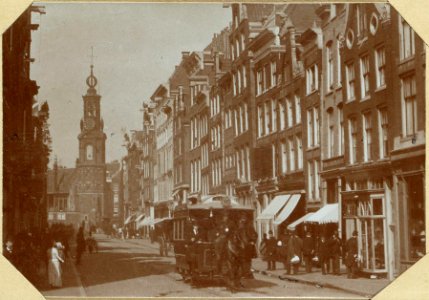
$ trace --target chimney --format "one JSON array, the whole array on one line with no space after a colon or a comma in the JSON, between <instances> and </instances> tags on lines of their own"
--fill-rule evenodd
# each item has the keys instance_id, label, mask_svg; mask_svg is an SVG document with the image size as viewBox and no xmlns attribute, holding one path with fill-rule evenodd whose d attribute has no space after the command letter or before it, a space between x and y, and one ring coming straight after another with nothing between
<instances>
[{"instance_id":1,"label":"chimney","mask_svg":"<svg viewBox=\"0 0 429 300\"><path fill-rule=\"evenodd\" d=\"M182 59L189 57L190 51L182 51Z\"/></svg>"}]
</instances>

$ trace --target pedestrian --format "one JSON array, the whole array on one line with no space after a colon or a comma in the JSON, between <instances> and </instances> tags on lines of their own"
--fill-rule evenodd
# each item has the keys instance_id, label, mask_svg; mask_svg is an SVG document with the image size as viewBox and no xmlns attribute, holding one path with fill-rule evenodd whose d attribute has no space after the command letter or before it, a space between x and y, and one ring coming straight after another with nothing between
<instances>
[{"instance_id":1,"label":"pedestrian","mask_svg":"<svg viewBox=\"0 0 429 300\"><path fill-rule=\"evenodd\" d=\"M327 241L326 240L325 236L321 236L318 245L318 252L317 250L320 265L321 265L322 274L325 275L327 274L328 268L327 270L327 266L329 263L329 246Z\"/></svg>"},{"instance_id":2,"label":"pedestrian","mask_svg":"<svg viewBox=\"0 0 429 300\"><path fill-rule=\"evenodd\" d=\"M259 251L260 255L263 260L266 260L267 253L266 249L267 235L268 234L264 233L261 241L259 247Z\"/></svg>"},{"instance_id":3,"label":"pedestrian","mask_svg":"<svg viewBox=\"0 0 429 300\"><path fill-rule=\"evenodd\" d=\"M312 271L312 260L315 252L314 241L312 237L310 232L308 231L306 234L305 238L303 240L303 256L305 265L306 273L311 273Z\"/></svg>"},{"instance_id":4,"label":"pedestrian","mask_svg":"<svg viewBox=\"0 0 429 300\"><path fill-rule=\"evenodd\" d=\"M216 224L214 242L214 246L216 258L216 262L217 270L218 274L222 274L223 270L223 266L227 257L226 248L228 238L231 234L235 227L233 223L229 218L228 214L223 214L221 221Z\"/></svg>"},{"instance_id":5,"label":"pedestrian","mask_svg":"<svg viewBox=\"0 0 429 300\"><path fill-rule=\"evenodd\" d=\"M14 264L14 256L13 243L9 238L5 243L3 251L3 255L13 264Z\"/></svg>"},{"instance_id":6,"label":"pedestrian","mask_svg":"<svg viewBox=\"0 0 429 300\"><path fill-rule=\"evenodd\" d=\"M302 251L303 243L301 239L297 236L296 232L293 228L291 231L291 235L288 242L288 259L290 263L287 267L287 275L291 274L291 264L292 266L293 272L294 274L298 274L300 265L302 260Z\"/></svg>"},{"instance_id":7,"label":"pedestrian","mask_svg":"<svg viewBox=\"0 0 429 300\"><path fill-rule=\"evenodd\" d=\"M60 263L64 263L64 261L60 256L57 247L57 243L53 240L52 246L48 251L48 276L49 284L51 288L55 288L62 287L61 268L61 267Z\"/></svg>"},{"instance_id":8,"label":"pedestrian","mask_svg":"<svg viewBox=\"0 0 429 300\"><path fill-rule=\"evenodd\" d=\"M332 262L332 271L333 275L340 275L340 266L341 246L341 241L339 240L338 233L339 232L335 231L334 232L330 239L328 243L329 244L330 258Z\"/></svg>"},{"instance_id":9,"label":"pedestrian","mask_svg":"<svg viewBox=\"0 0 429 300\"><path fill-rule=\"evenodd\" d=\"M347 240L346 245L346 260L347 274L347 278L351 278L353 279L357 278L358 266L358 244L357 239L358 233L355 229L355 231L353 231L352 237Z\"/></svg>"},{"instance_id":10,"label":"pedestrian","mask_svg":"<svg viewBox=\"0 0 429 300\"><path fill-rule=\"evenodd\" d=\"M244 255L242 258L242 265L241 263L242 271L242 276L247 279L254 279L254 275L253 275L251 266L252 264L252 259L256 257L256 248L255 244L258 236L253 226L245 216L243 216L239 223L238 233L241 239L244 243Z\"/></svg>"},{"instance_id":11,"label":"pedestrian","mask_svg":"<svg viewBox=\"0 0 429 300\"><path fill-rule=\"evenodd\" d=\"M289 234L287 230L288 229L285 229L283 234L281 236L280 234L279 240L277 244L278 245L277 250L277 260L283 263L285 271L287 268L288 263L287 254L287 245L289 238Z\"/></svg>"},{"instance_id":12,"label":"pedestrian","mask_svg":"<svg viewBox=\"0 0 429 300\"><path fill-rule=\"evenodd\" d=\"M62 260L65 261L65 248L61 242L59 241L57 242L56 243L56 247L58 251L58 253Z\"/></svg>"},{"instance_id":13,"label":"pedestrian","mask_svg":"<svg viewBox=\"0 0 429 300\"><path fill-rule=\"evenodd\" d=\"M273 236L273 232L270 230L268 234L268 238L266 242L267 260L267 270L276 270L276 253L277 241L275 237Z\"/></svg>"},{"instance_id":14,"label":"pedestrian","mask_svg":"<svg viewBox=\"0 0 429 300\"><path fill-rule=\"evenodd\" d=\"M84 227L80 226L77 234L76 241L76 265L79 265L81 261L81 257L83 253L85 250L85 239L84 235L83 228Z\"/></svg>"}]
</instances>

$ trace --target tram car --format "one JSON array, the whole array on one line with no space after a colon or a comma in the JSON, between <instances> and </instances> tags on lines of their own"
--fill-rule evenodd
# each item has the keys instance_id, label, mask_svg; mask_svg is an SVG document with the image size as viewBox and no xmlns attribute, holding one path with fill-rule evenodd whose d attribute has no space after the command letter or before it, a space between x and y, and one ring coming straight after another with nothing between
<instances>
[{"instance_id":1,"label":"tram car","mask_svg":"<svg viewBox=\"0 0 429 300\"><path fill-rule=\"evenodd\" d=\"M220 260L219 252L226 249L219 249L219 245L225 245L225 243L219 242L219 231L221 227L227 237L229 230L233 231L238 225L239 220L245 219L253 225L253 209L240 205L231 197L224 195L208 195L201 197L201 202L182 205L175 208L172 224L172 240L174 248L176 263L176 270L185 280L194 283L203 280L227 280L228 267L225 259Z\"/></svg>"}]
</instances>

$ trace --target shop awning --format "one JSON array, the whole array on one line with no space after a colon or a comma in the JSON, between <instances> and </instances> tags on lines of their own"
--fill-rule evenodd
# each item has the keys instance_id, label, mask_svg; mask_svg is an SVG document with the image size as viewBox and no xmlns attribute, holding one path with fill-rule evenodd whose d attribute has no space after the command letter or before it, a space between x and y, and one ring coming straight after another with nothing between
<instances>
[{"instance_id":1,"label":"shop awning","mask_svg":"<svg viewBox=\"0 0 429 300\"><path fill-rule=\"evenodd\" d=\"M131 215L129 216L128 216L124 223L124 225L126 225L132 222L133 220L134 222L135 215Z\"/></svg>"},{"instance_id":2,"label":"shop awning","mask_svg":"<svg viewBox=\"0 0 429 300\"><path fill-rule=\"evenodd\" d=\"M290 197L292 195L288 194L284 194L286 195L279 195L274 198L264 210L257 218L257 220L270 220L274 219L275 215L283 208Z\"/></svg>"},{"instance_id":3,"label":"shop awning","mask_svg":"<svg viewBox=\"0 0 429 300\"><path fill-rule=\"evenodd\" d=\"M151 225L155 225L164 221L165 220L171 219L167 217L165 218L156 218L152 221L154 222L151 222Z\"/></svg>"},{"instance_id":4,"label":"shop awning","mask_svg":"<svg viewBox=\"0 0 429 300\"><path fill-rule=\"evenodd\" d=\"M274 223L275 225L279 225L285 221L290 215L292 213L301 197L301 194L292 194L288 200L286 204L277 217L276 219L275 217Z\"/></svg>"},{"instance_id":5,"label":"shop awning","mask_svg":"<svg viewBox=\"0 0 429 300\"><path fill-rule=\"evenodd\" d=\"M307 213L307 214L296 220L287 226L287 229L291 230L296 229L297 226L302 223L306 221L309 217L313 215L315 213Z\"/></svg>"},{"instance_id":6,"label":"shop awning","mask_svg":"<svg viewBox=\"0 0 429 300\"><path fill-rule=\"evenodd\" d=\"M144 214L140 214L135 220L136 224L137 223L144 218L145 215Z\"/></svg>"},{"instance_id":7,"label":"shop awning","mask_svg":"<svg viewBox=\"0 0 429 300\"><path fill-rule=\"evenodd\" d=\"M151 222L152 220L150 216L146 216L138 225L138 226L143 227L143 226L147 226L151 225Z\"/></svg>"},{"instance_id":8,"label":"shop awning","mask_svg":"<svg viewBox=\"0 0 429 300\"><path fill-rule=\"evenodd\" d=\"M140 219L140 220L136 222L137 229L139 229L143 227L144 226L148 226L149 224L150 218L148 217L143 217L143 219Z\"/></svg>"},{"instance_id":9,"label":"shop awning","mask_svg":"<svg viewBox=\"0 0 429 300\"><path fill-rule=\"evenodd\" d=\"M306 222L311 223L317 223L321 224L332 223L338 223L339 212L338 207L338 203L333 203L335 204L328 204L323 207L316 212L306 220Z\"/></svg>"}]
</instances>

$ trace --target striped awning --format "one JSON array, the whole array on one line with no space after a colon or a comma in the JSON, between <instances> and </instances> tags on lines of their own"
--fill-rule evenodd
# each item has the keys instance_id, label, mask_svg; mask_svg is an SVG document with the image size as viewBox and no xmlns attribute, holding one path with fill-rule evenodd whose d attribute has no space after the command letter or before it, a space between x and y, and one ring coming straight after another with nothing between
<instances>
[{"instance_id":1,"label":"striped awning","mask_svg":"<svg viewBox=\"0 0 429 300\"><path fill-rule=\"evenodd\" d=\"M305 222L312 223L324 224L331 223L338 223L339 217L339 212L338 203L333 203L335 204L328 204L321 208L306 220Z\"/></svg>"},{"instance_id":2,"label":"striped awning","mask_svg":"<svg viewBox=\"0 0 429 300\"><path fill-rule=\"evenodd\" d=\"M301 194L292 194L290 198L288 200L286 204L277 217L276 219L275 217L274 223L275 225L279 225L285 221L290 215L293 211L298 203L301 197Z\"/></svg>"},{"instance_id":3,"label":"striped awning","mask_svg":"<svg viewBox=\"0 0 429 300\"><path fill-rule=\"evenodd\" d=\"M134 221L134 220L136 216L137 215L131 215L129 216L128 216L124 223L124 225L126 225Z\"/></svg>"},{"instance_id":4,"label":"striped awning","mask_svg":"<svg viewBox=\"0 0 429 300\"><path fill-rule=\"evenodd\" d=\"M137 223L145 217L145 214L140 214L135 220L136 224Z\"/></svg>"},{"instance_id":5,"label":"striped awning","mask_svg":"<svg viewBox=\"0 0 429 300\"><path fill-rule=\"evenodd\" d=\"M257 218L257 220L273 220L276 214L283 208L290 197L292 195L288 194L285 194L287 195L279 195L275 197Z\"/></svg>"}]
</instances>

